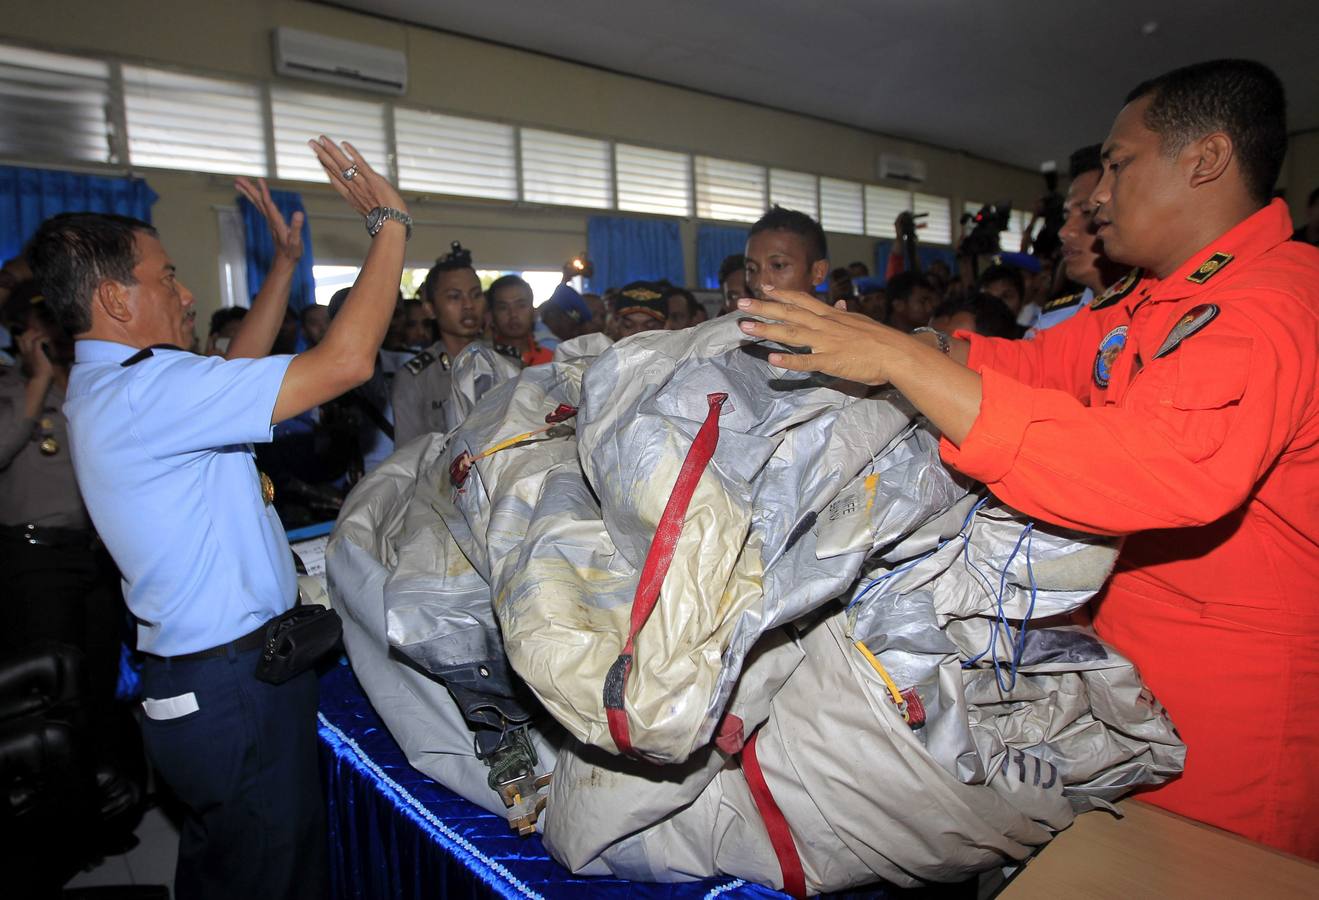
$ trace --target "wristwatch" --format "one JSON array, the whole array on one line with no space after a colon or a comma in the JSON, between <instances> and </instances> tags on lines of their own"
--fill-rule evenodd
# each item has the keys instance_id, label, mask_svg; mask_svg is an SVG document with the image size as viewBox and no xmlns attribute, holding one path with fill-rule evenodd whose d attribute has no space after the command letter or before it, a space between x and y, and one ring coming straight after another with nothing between
<instances>
[{"instance_id":1,"label":"wristwatch","mask_svg":"<svg viewBox=\"0 0 1319 900\"><path fill-rule=\"evenodd\" d=\"M925 333L929 333L935 335L938 349L945 355L950 355L951 347L951 342L949 336L945 333L936 329L927 326L923 326L915 329L912 333L913 335Z\"/></svg>"},{"instance_id":2,"label":"wristwatch","mask_svg":"<svg viewBox=\"0 0 1319 900\"><path fill-rule=\"evenodd\" d=\"M376 236L382 228L385 221L390 219L404 223L406 230L405 241L411 238L413 219L409 214L395 208L387 207L376 207L369 212L365 218L366 229L372 237Z\"/></svg>"}]
</instances>

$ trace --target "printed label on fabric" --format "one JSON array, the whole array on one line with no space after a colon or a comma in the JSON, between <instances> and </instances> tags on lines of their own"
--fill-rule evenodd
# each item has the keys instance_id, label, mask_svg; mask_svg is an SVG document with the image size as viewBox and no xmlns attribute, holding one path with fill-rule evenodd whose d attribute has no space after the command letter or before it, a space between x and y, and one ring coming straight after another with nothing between
<instances>
[{"instance_id":1,"label":"printed label on fabric","mask_svg":"<svg viewBox=\"0 0 1319 900\"><path fill-rule=\"evenodd\" d=\"M1106 335L1101 341L1098 348L1093 368L1093 379L1096 386L1102 390L1106 390L1109 386L1114 364L1127 342L1128 326L1123 325L1115 328Z\"/></svg>"},{"instance_id":2,"label":"printed label on fabric","mask_svg":"<svg viewBox=\"0 0 1319 900\"><path fill-rule=\"evenodd\" d=\"M152 720L161 721L176 719L200 710L194 691L171 698L159 699L145 698L142 704L146 716Z\"/></svg>"}]
</instances>

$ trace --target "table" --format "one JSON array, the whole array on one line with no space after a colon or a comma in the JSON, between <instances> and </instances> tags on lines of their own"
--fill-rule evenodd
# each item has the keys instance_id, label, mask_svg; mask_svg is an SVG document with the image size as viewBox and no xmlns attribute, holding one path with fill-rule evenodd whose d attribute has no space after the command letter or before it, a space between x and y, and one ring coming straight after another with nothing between
<instances>
[{"instance_id":1,"label":"table","mask_svg":"<svg viewBox=\"0 0 1319 900\"><path fill-rule=\"evenodd\" d=\"M1134 800L1120 802L1123 819L1102 812L1086 813L1042 850L1005 888L1000 900L1053 900L1057 898L1129 898L1134 897L1191 898L1220 897L1319 898L1319 865L1298 858Z\"/></svg>"}]
</instances>

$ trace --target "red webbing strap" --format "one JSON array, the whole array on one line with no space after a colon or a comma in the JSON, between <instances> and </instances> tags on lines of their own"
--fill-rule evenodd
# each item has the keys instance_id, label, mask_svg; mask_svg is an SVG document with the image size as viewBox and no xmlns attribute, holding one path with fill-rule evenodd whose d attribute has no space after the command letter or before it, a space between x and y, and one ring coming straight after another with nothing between
<instances>
[{"instance_id":1,"label":"red webbing strap","mask_svg":"<svg viewBox=\"0 0 1319 900\"><path fill-rule=\"evenodd\" d=\"M642 569L632 605L629 633L624 648L606 675L604 690L604 706L611 735L620 752L631 755L633 750L624 702L626 684L631 672L635 638L653 611L658 601L661 587L675 552L687 511L697 485L711 458L718 442L720 411L728 396L725 392L708 394L708 413L687 454L658 525Z\"/></svg>"},{"instance_id":2,"label":"red webbing strap","mask_svg":"<svg viewBox=\"0 0 1319 900\"><path fill-rule=\"evenodd\" d=\"M786 819L774 799L766 782L756 754L757 731L746 744L742 752L742 768L754 801L765 825L774 851L779 863L783 880L783 891L794 897L803 898L807 897L804 870Z\"/></svg>"}]
</instances>

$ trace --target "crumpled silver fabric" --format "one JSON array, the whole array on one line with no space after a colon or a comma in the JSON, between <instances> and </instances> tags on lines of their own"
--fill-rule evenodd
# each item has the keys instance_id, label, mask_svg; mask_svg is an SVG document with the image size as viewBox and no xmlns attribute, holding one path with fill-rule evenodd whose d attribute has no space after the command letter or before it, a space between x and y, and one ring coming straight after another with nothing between
<instances>
[{"instance_id":1,"label":"crumpled silver fabric","mask_svg":"<svg viewBox=\"0 0 1319 900\"><path fill-rule=\"evenodd\" d=\"M710 744L717 730L726 749L755 733L763 773L791 828L812 891L838 890L883 878L897 884L953 880L1025 857L1081 810L1178 771L1184 750L1129 663L1082 630L1040 621L1073 610L1102 585L1115 550L1103 540L1031 526L1010 511L984 504L938 462L937 439L892 391L862 401L766 365L727 318L682 333L651 332L611 346L597 337L561 344L554 363L480 383L455 369L455 391L469 390L469 413L449 434L405 447L351 495L327 553L333 603L346 612L349 652L371 698L418 767L489 809L493 796L474 757L437 764L426 741L452 752L471 735L446 691L425 673L451 676L455 666L490 670L489 691L526 682L555 721L532 732L555 773L542 825L550 852L573 871L663 882L725 874L779 887L782 874L737 759ZM633 739L650 761L617 756L602 711L603 675L624 642L637 576L671 487L714 391L728 392L719 445L696 491L656 612L641 633L627 700ZM474 463L460 488L449 480L452 461L546 426L545 415L562 402L580 408L575 421L521 440ZM892 681L925 709L925 725L912 729L883 680L855 644L872 650ZM995 634L997 650L964 668Z\"/></svg>"}]
</instances>

